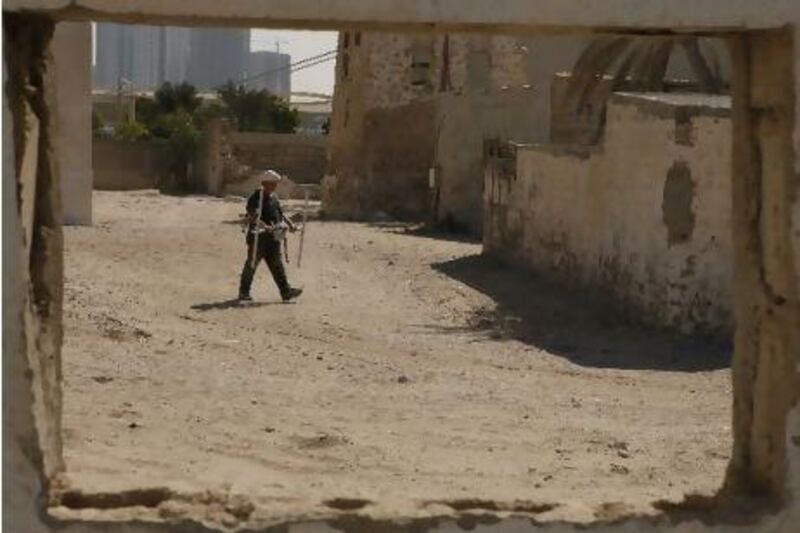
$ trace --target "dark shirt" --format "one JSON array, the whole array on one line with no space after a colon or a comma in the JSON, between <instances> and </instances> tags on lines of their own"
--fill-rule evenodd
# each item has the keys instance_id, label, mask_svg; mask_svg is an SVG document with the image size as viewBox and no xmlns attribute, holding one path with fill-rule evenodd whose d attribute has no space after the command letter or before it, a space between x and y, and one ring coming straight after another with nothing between
<instances>
[{"instance_id":1,"label":"dark shirt","mask_svg":"<svg viewBox=\"0 0 800 533\"><path fill-rule=\"evenodd\" d=\"M274 193L269 195L265 194L263 200L262 211L260 215L261 220L270 225L284 221L284 216L277 196ZM247 204L247 213L256 212L258 208L259 196L261 189L257 189L248 199Z\"/></svg>"}]
</instances>

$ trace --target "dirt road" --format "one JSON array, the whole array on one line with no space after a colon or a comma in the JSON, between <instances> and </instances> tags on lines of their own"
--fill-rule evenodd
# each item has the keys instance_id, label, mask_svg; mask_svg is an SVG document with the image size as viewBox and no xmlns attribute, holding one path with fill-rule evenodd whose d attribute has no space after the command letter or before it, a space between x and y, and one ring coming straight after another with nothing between
<instances>
[{"instance_id":1,"label":"dirt road","mask_svg":"<svg viewBox=\"0 0 800 533\"><path fill-rule=\"evenodd\" d=\"M397 228L327 222L309 224L302 270L289 266L289 279L306 290L297 304L282 304L263 263L256 275L253 304L234 303L244 250L236 220L242 203L202 197L175 198L151 192L94 193L94 226L66 228L65 451L71 485L89 493L161 486L182 494L248 495L244 513L221 509L221 521L268 521L280 515L308 516L343 508L363 508L364 513L422 515L497 504L540 512L539 517L584 520L625 511L651 512L654 499L678 500L687 492L711 493L719 486L729 454L730 384L725 354L696 340L669 336L618 324L602 306L481 258L478 244L430 238ZM162 516L181 516L194 500L151 505Z\"/></svg>"}]
</instances>

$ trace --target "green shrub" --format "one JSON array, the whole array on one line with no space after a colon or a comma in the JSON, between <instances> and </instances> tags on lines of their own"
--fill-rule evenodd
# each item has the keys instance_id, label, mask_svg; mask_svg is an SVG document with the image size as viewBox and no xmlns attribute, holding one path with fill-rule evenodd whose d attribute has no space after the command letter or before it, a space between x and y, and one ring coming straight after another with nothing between
<instances>
[{"instance_id":1,"label":"green shrub","mask_svg":"<svg viewBox=\"0 0 800 533\"><path fill-rule=\"evenodd\" d=\"M100 133L104 126L105 125L103 120L97 112L93 110L92 115L92 131L96 134Z\"/></svg>"},{"instance_id":2,"label":"green shrub","mask_svg":"<svg viewBox=\"0 0 800 533\"><path fill-rule=\"evenodd\" d=\"M194 123L193 116L180 107L177 111L159 117L151 130L156 138L165 139L169 146L171 160L170 164L172 179L171 187L178 191L185 192L189 191L189 164L196 155L201 135Z\"/></svg>"},{"instance_id":3,"label":"green shrub","mask_svg":"<svg viewBox=\"0 0 800 533\"><path fill-rule=\"evenodd\" d=\"M139 122L129 120L118 124L115 128L114 137L119 140L130 142L133 142L142 139L149 138L150 134L146 126Z\"/></svg>"}]
</instances>

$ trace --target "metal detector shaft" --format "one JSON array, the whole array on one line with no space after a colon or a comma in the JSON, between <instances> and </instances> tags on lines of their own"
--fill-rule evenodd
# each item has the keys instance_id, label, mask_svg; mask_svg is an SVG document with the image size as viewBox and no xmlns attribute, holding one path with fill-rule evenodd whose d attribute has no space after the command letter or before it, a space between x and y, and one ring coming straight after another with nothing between
<instances>
[{"instance_id":1,"label":"metal detector shaft","mask_svg":"<svg viewBox=\"0 0 800 533\"><path fill-rule=\"evenodd\" d=\"M307 217L309 197L309 191L308 187L304 187L304 202L302 222L301 232L300 237L298 249L298 254L297 265L299 269L301 265L302 254L303 250L304 239L306 228Z\"/></svg>"},{"instance_id":2,"label":"metal detector shaft","mask_svg":"<svg viewBox=\"0 0 800 533\"><path fill-rule=\"evenodd\" d=\"M255 269L257 264L258 254L258 244L260 231L259 230L259 226L261 221L261 217L263 205L263 201L264 193L263 189L259 191L259 195L258 208L257 212L256 217L257 222L254 229L254 235L253 246L250 259L252 268Z\"/></svg>"}]
</instances>

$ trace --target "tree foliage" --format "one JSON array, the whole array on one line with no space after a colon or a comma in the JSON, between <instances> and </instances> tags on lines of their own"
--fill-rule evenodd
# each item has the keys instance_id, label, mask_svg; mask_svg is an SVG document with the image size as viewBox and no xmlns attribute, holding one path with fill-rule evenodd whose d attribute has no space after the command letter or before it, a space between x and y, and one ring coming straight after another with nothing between
<instances>
[{"instance_id":1,"label":"tree foliage","mask_svg":"<svg viewBox=\"0 0 800 533\"><path fill-rule=\"evenodd\" d=\"M94 110L92 113L92 130L95 135L100 134L105 124L101 116Z\"/></svg>"},{"instance_id":2,"label":"tree foliage","mask_svg":"<svg viewBox=\"0 0 800 533\"><path fill-rule=\"evenodd\" d=\"M115 128L114 135L116 139L128 142L132 142L149 137L151 133L145 125L137 121L127 120L127 121L117 124Z\"/></svg>"},{"instance_id":3,"label":"tree foliage","mask_svg":"<svg viewBox=\"0 0 800 533\"><path fill-rule=\"evenodd\" d=\"M265 90L248 89L229 81L226 85L218 89L218 94L224 105L228 116L235 124L239 131L271 132L280 133L294 133L299 123L299 114L296 110L291 108L285 100Z\"/></svg>"},{"instance_id":4,"label":"tree foliage","mask_svg":"<svg viewBox=\"0 0 800 533\"><path fill-rule=\"evenodd\" d=\"M192 85L185 82L173 85L169 82L165 82L154 92L154 100L157 107L160 112L165 114L174 113L181 109L192 115L200 106L202 102L198 96L196 88Z\"/></svg>"}]
</instances>

